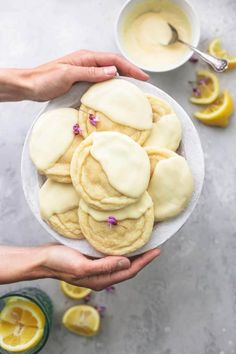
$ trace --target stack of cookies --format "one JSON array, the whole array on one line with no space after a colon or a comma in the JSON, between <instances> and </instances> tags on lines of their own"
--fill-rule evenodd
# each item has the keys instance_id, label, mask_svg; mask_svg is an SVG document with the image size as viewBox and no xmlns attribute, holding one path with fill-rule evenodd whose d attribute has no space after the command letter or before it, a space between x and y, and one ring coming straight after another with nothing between
<instances>
[{"instance_id":1,"label":"stack of cookies","mask_svg":"<svg viewBox=\"0 0 236 354\"><path fill-rule=\"evenodd\" d=\"M81 105L77 108L60 108L46 112L37 121L33 128L30 143L30 152L31 158L39 172L48 178L39 191L39 202L42 219L56 231L65 237L80 239L84 238L97 250L105 254L116 255L128 254L144 246L150 239L155 221L161 221L174 217L183 211L192 196L193 188L193 180L191 172L185 159L175 152L178 148L181 141L181 124L171 106L155 96L147 95L132 83L121 79L114 79L91 86L81 99Z\"/></svg>"}]
</instances>

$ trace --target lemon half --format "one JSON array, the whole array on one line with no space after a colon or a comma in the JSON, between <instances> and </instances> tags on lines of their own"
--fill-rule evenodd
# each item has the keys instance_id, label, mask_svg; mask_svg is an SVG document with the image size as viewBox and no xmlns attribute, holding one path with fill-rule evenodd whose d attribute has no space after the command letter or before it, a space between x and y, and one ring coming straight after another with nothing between
<instances>
[{"instance_id":1,"label":"lemon half","mask_svg":"<svg viewBox=\"0 0 236 354\"><path fill-rule=\"evenodd\" d=\"M208 106L204 109L196 112L195 111L194 116L202 122L207 125L225 127L228 125L230 116L232 115L234 108L234 104L233 99L229 92L228 91L224 91L212 104Z\"/></svg>"},{"instance_id":2,"label":"lemon half","mask_svg":"<svg viewBox=\"0 0 236 354\"><path fill-rule=\"evenodd\" d=\"M72 285L63 281L60 282L60 283L62 291L64 292L64 294L73 299L77 299L78 300L83 298L89 294L90 292L91 294L91 289L86 288Z\"/></svg>"},{"instance_id":3,"label":"lemon half","mask_svg":"<svg viewBox=\"0 0 236 354\"><path fill-rule=\"evenodd\" d=\"M13 298L7 302L0 315L0 347L8 351L13 352L19 352L31 349L31 348L35 347L42 338L44 333L45 321L45 317L43 313L39 307L34 303L29 300L21 298Z\"/></svg>"},{"instance_id":4,"label":"lemon half","mask_svg":"<svg viewBox=\"0 0 236 354\"><path fill-rule=\"evenodd\" d=\"M213 102L218 96L220 91L219 81L216 75L207 70L202 70L198 71L196 76L197 76L195 84L195 91L197 91L198 95L192 96L191 95L190 100L192 103L199 104L209 104Z\"/></svg>"},{"instance_id":5,"label":"lemon half","mask_svg":"<svg viewBox=\"0 0 236 354\"><path fill-rule=\"evenodd\" d=\"M226 59L228 60L228 66L227 70L230 70L236 67L236 56L232 56L223 48L222 48L220 39L216 38L210 44L208 50L210 54L219 58Z\"/></svg>"},{"instance_id":6,"label":"lemon half","mask_svg":"<svg viewBox=\"0 0 236 354\"><path fill-rule=\"evenodd\" d=\"M78 305L68 309L65 313L62 321L65 327L72 332L82 336L93 336L97 334L99 330L100 324L100 315L97 310L93 307L88 305Z\"/></svg>"}]
</instances>

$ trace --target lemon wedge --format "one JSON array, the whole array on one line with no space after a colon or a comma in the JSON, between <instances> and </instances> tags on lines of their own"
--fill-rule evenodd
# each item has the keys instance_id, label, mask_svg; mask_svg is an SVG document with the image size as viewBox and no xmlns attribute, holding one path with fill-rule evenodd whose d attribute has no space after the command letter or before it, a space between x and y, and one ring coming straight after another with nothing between
<instances>
[{"instance_id":1,"label":"lemon wedge","mask_svg":"<svg viewBox=\"0 0 236 354\"><path fill-rule=\"evenodd\" d=\"M230 116L232 115L234 108L234 104L233 99L229 92L228 91L224 91L212 104L208 106L204 109L196 112L195 111L194 116L202 122L207 125L225 127L228 125Z\"/></svg>"},{"instance_id":2,"label":"lemon wedge","mask_svg":"<svg viewBox=\"0 0 236 354\"><path fill-rule=\"evenodd\" d=\"M195 82L195 86L193 88L194 95L190 97L190 101L193 103L198 104L209 104L213 102L218 96L220 91L219 81L216 75L207 70L201 70L197 72L197 78Z\"/></svg>"},{"instance_id":3,"label":"lemon wedge","mask_svg":"<svg viewBox=\"0 0 236 354\"><path fill-rule=\"evenodd\" d=\"M18 298L7 302L0 315L0 347L10 352L20 352L28 350L36 346L42 338L44 333L45 321L45 317L43 313L39 307L34 303L29 300L21 298Z\"/></svg>"},{"instance_id":4,"label":"lemon wedge","mask_svg":"<svg viewBox=\"0 0 236 354\"><path fill-rule=\"evenodd\" d=\"M100 316L98 312L94 307L87 305L78 305L68 309L65 313L62 321L65 327L72 332L82 336L93 336L97 334L99 330L100 324Z\"/></svg>"},{"instance_id":5,"label":"lemon wedge","mask_svg":"<svg viewBox=\"0 0 236 354\"><path fill-rule=\"evenodd\" d=\"M73 299L77 299L78 300L83 298L89 294L90 292L91 294L91 289L86 288L72 285L63 281L60 282L60 283L62 291L64 292L64 294Z\"/></svg>"},{"instance_id":6,"label":"lemon wedge","mask_svg":"<svg viewBox=\"0 0 236 354\"><path fill-rule=\"evenodd\" d=\"M236 56L231 56L226 50L222 48L220 39L216 38L210 44L208 50L210 54L215 56L219 58L226 59L228 60L228 66L227 71L236 67Z\"/></svg>"}]
</instances>

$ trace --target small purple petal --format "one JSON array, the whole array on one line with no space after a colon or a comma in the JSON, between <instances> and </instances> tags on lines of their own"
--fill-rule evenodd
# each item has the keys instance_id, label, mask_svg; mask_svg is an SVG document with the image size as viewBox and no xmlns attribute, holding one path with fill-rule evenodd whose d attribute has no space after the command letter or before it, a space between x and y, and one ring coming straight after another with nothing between
<instances>
[{"instance_id":1,"label":"small purple petal","mask_svg":"<svg viewBox=\"0 0 236 354\"><path fill-rule=\"evenodd\" d=\"M199 60L197 57L193 55L189 60L189 62L190 62L194 64L196 64Z\"/></svg>"},{"instance_id":2,"label":"small purple petal","mask_svg":"<svg viewBox=\"0 0 236 354\"><path fill-rule=\"evenodd\" d=\"M86 304L87 303L91 301L91 299L92 295L90 294L89 294L85 296L83 300Z\"/></svg>"},{"instance_id":3,"label":"small purple petal","mask_svg":"<svg viewBox=\"0 0 236 354\"><path fill-rule=\"evenodd\" d=\"M209 79L208 77L203 77L203 78L197 81L197 84L201 85L208 84L210 80Z\"/></svg>"},{"instance_id":4,"label":"small purple petal","mask_svg":"<svg viewBox=\"0 0 236 354\"><path fill-rule=\"evenodd\" d=\"M96 126L99 121L99 119L94 115L90 113L89 116L89 121L91 125Z\"/></svg>"},{"instance_id":5,"label":"small purple petal","mask_svg":"<svg viewBox=\"0 0 236 354\"><path fill-rule=\"evenodd\" d=\"M102 317L103 317L106 311L106 306L102 305L95 305L94 308L97 309L97 310Z\"/></svg>"},{"instance_id":6,"label":"small purple petal","mask_svg":"<svg viewBox=\"0 0 236 354\"><path fill-rule=\"evenodd\" d=\"M82 133L82 129L80 128L79 124L75 124L73 127L73 132L76 136L77 135Z\"/></svg>"},{"instance_id":7,"label":"small purple petal","mask_svg":"<svg viewBox=\"0 0 236 354\"><path fill-rule=\"evenodd\" d=\"M110 226L117 225L117 223L118 223L116 218L113 216L108 216L107 221Z\"/></svg>"},{"instance_id":8,"label":"small purple petal","mask_svg":"<svg viewBox=\"0 0 236 354\"><path fill-rule=\"evenodd\" d=\"M116 289L115 290L115 286L112 285L108 287L105 289L108 293L114 294Z\"/></svg>"},{"instance_id":9,"label":"small purple petal","mask_svg":"<svg viewBox=\"0 0 236 354\"><path fill-rule=\"evenodd\" d=\"M191 90L193 91L193 95L196 97L200 97L201 96L201 92L199 88L195 87Z\"/></svg>"}]
</instances>

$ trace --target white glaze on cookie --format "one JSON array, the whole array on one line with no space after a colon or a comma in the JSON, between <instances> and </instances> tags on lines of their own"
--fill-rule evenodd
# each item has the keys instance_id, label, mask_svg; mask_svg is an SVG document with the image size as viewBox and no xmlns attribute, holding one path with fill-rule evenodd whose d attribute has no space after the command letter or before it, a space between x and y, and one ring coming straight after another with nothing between
<instances>
[{"instance_id":1,"label":"white glaze on cookie","mask_svg":"<svg viewBox=\"0 0 236 354\"><path fill-rule=\"evenodd\" d=\"M107 221L108 216L112 216L114 217L118 220L133 219L137 219L143 215L146 211L148 209L152 207L153 203L153 202L150 196L146 191L139 200L135 203L121 209L113 211L99 211L90 207L81 199L80 202L80 207L83 211L92 216L95 220L100 221Z\"/></svg>"},{"instance_id":2,"label":"white glaze on cookie","mask_svg":"<svg viewBox=\"0 0 236 354\"><path fill-rule=\"evenodd\" d=\"M163 115L158 121L153 123L153 127L150 135L145 142L144 146L158 147L165 148L169 149L173 151L176 151L180 143L182 135L182 130L180 121L177 116L173 113L174 114Z\"/></svg>"},{"instance_id":3,"label":"white glaze on cookie","mask_svg":"<svg viewBox=\"0 0 236 354\"><path fill-rule=\"evenodd\" d=\"M75 190L72 184L68 184L60 183L54 181L50 179L48 179L41 188L39 192L39 202L41 215L45 220L49 219L52 215L57 214L63 213L78 207L79 203L79 196Z\"/></svg>"},{"instance_id":4,"label":"white glaze on cookie","mask_svg":"<svg viewBox=\"0 0 236 354\"><path fill-rule=\"evenodd\" d=\"M30 155L32 160L36 166L40 170L44 170L50 168L66 151L72 143L74 138L73 127L78 121L79 114L77 110L72 108L61 108L53 110L43 113L35 124L32 131L30 142Z\"/></svg>"},{"instance_id":5,"label":"white glaze on cookie","mask_svg":"<svg viewBox=\"0 0 236 354\"><path fill-rule=\"evenodd\" d=\"M156 221L160 221L178 215L185 208L191 197L193 192L193 178L186 160L182 157L176 154L176 156L161 160L157 163L150 181L148 190L154 202L154 216Z\"/></svg>"},{"instance_id":6,"label":"white glaze on cookie","mask_svg":"<svg viewBox=\"0 0 236 354\"><path fill-rule=\"evenodd\" d=\"M115 132L100 132L98 133L93 133L91 136L93 140L93 144L90 151L91 155L100 163L111 185L122 194L134 198L139 198L147 188L150 177L150 163L146 151L129 137L123 134Z\"/></svg>"},{"instance_id":7,"label":"white glaze on cookie","mask_svg":"<svg viewBox=\"0 0 236 354\"><path fill-rule=\"evenodd\" d=\"M114 79L96 84L90 87L88 91L82 96L81 101L84 105L94 110L102 113L115 122L121 124L140 130L151 129L152 127L152 110L149 101L143 92L135 85L125 80L119 79Z\"/></svg>"}]
</instances>

